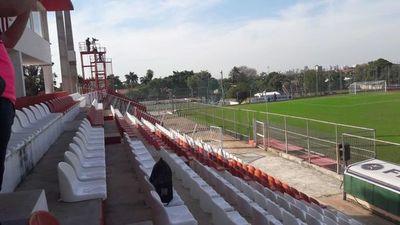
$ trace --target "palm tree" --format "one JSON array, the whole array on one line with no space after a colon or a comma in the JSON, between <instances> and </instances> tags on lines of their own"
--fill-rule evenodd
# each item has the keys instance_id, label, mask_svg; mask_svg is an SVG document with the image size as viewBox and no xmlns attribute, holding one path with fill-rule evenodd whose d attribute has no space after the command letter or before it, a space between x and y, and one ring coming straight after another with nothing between
<instances>
[{"instance_id":1,"label":"palm tree","mask_svg":"<svg viewBox=\"0 0 400 225\"><path fill-rule=\"evenodd\" d=\"M126 81L125 81L127 85L131 87L131 88L138 83L138 75L133 72L129 72L129 74L126 74L125 77Z\"/></svg>"}]
</instances>

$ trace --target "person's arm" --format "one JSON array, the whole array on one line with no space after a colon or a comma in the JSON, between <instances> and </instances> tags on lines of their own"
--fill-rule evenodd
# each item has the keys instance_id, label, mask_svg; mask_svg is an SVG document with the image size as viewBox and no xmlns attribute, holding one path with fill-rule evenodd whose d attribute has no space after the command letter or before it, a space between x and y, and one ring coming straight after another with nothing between
<instances>
[{"instance_id":1,"label":"person's arm","mask_svg":"<svg viewBox=\"0 0 400 225\"><path fill-rule=\"evenodd\" d=\"M0 0L0 17L14 17L20 15L29 10L32 9L33 2L37 2L36 1L30 0Z\"/></svg>"},{"instance_id":2,"label":"person's arm","mask_svg":"<svg viewBox=\"0 0 400 225\"><path fill-rule=\"evenodd\" d=\"M29 10L24 13L17 16L15 20L12 24L5 32L0 35L0 38L3 42L6 48L12 48L15 46L22 35L24 31L31 12L30 10Z\"/></svg>"}]
</instances>

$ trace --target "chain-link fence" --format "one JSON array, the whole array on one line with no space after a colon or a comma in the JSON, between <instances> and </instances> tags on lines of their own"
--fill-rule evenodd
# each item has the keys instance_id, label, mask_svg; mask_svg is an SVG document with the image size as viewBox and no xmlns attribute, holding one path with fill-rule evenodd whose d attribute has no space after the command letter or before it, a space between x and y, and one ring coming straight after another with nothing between
<instances>
[{"instance_id":1,"label":"chain-link fence","mask_svg":"<svg viewBox=\"0 0 400 225\"><path fill-rule=\"evenodd\" d=\"M383 158L387 161L394 163L400 163L400 154L393 154L393 152L400 152L400 144L376 139L372 138L367 138L362 136L346 133L342 133L342 143L350 145L350 157L349 164L365 160L372 158Z\"/></svg>"}]
</instances>

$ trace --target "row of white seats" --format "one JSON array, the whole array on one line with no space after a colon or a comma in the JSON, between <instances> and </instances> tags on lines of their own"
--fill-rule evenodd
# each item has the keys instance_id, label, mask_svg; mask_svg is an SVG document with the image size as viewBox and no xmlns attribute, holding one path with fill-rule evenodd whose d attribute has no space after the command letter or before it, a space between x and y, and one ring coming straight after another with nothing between
<instances>
[{"instance_id":1,"label":"row of white seats","mask_svg":"<svg viewBox=\"0 0 400 225\"><path fill-rule=\"evenodd\" d=\"M222 195L227 201L236 207L241 214L251 218L254 224L270 224L279 225L283 223L276 219L275 216L259 206L239 189L234 186L223 177L221 176L214 170L201 164L201 163L196 160L193 160L191 165L194 170L209 184L214 187L216 191Z\"/></svg>"},{"instance_id":2,"label":"row of white seats","mask_svg":"<svg viewBox=\"0 0 400 225\"><path fill-rule=\"evenodd\" d=\"M61 113L51 113L48 107L44 103L40 103L21 110L16 110L12 128L11 136L7 148L4 179L2 190L4 192L12 192L21 180L38 162L63 131L63 122L59 119L63 117Z\"/></svg>"},{"instance_id":3,"label":"row of white seats","mask_svg":"<svg viewBox=\"0 0 400 225\"><path fill-rule=\"evenodd\" d=\"M83 95L81 95L81 94L77 92L69 95L73 98L74 101L78 101L79 103L79 107L81 107L81 108L86 106L86 99L87 97Z\"/></svg>"},{"instance_id":4,"label":"row of white seats","mask_svg":"<svg viewBox=\"0 0 400 225\"><path fill-rule=\"evenodd\" d=\"M330 225L336 224L345 225L359 225L360 223L338 211L332 211L332 209L324 209L312 203L310 204L296 199L289 195L273 191L255 182L246 183L241 179L232 175L227 171L222 172L221 174L212 168L203 165L197 161L193 161L192 165L199 173L203 177L211 183L221 193L225 193L228 200L234 204L238 204L241 212L249 216L252 216L254 220L260 223L281 224L279 223L294 225L298 224L323 225L323 224ZM271 222L271 214L276 220Z\"/></svg>"},{"instance_id":5,"label":"row of white seats","mask_svg":"<svg viewBox=\"0 0 400 225\"><path fill-rule=\"evenodd\" d=\"M82 95L84 96L86 101L85 102L85 106L90 106L93 101L94 100L99 98L99 95L97 91L93 91L95 92L90 92Z\"/></svg>"},{"instance_id":6,"label":"row of white seats","mask_svg":"<svg viewBox=\"0 0 400 225\"><path fill-rule=\"evenodd\" d=\"M161 156L171 167L174 172L176 177L181 180L184 187L190 190L190 193L193 198L200 201L200 208L205 212L212 214L212 218L213 224L226 224L230 225L249 224L229 203L225 201L223 197L218 193L200 177L179 157L174 153L170 153L164 149L161 149L159 152Z\"/></svg>"},{"instance_id":7,"label":"row of white seats","mask_svg":"<svg viewBox=\"0 0 400 225\"><path fill-rule=\"evenodd\" d=\"M322 224L333 225L331 224L350 225L359 225L359 222L340 212L332 208L323 208L320 206L313 203L308 203L302 200L298 200L291 196L286 193L282 193L278 191L274 191L270 189L263 186L257 182L252 181L248 184L242 180L230 174L229 172L225 171L223 176L233 184L241 189L250 198L259 203L260 206L266 207L264 199L273 202L277 205L282 208L282 217L285 210L291 213L298 219L309 224L316 224L314 225ZM267 205L269 202L267 201Z\"/></svg>"},{"instance_id":8,"label":"row of white seats","mask_svg":"<svg viewBox=\"0 0 400 225\"><path fill-rule=\"evenodd\" d=\"M154 224L159 225L197 225L197 222L184 203L177 192L173 189L173 199L169 204L164 206L149 179L152 169L155 164L155 162L152 156L144 145L141 141L136 141L132 140L125 134L125 139L129 144L131 152L133 159L133 164L137 172L138 170L138 177L141 184L142 190L145 195L145 200L149 205L152 209L152 216Z\"/></svg>"},{"instance_id":9,"label":"row of white seats","mask_svg":"<svg viewBox=\"0 0 400 225\"><path fill-rule=\"evenodd\" d=\"M58 165L58 176L61 199L66 202L75 202L94 199L100 199L105 200L107 197L106 172L105 155L104 132L103 128L92 127L87 119L84 119L80 125L76 134L69 146L69 151L64 152L64 158L65 162L60 162Z\"/></svg>"}]
</instances>

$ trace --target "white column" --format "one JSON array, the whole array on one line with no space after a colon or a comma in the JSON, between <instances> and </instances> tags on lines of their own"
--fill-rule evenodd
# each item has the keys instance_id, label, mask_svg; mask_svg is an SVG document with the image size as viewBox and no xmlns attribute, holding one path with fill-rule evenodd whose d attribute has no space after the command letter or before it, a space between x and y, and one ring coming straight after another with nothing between
<instances>
[{"instance_id":1,"label":"white column","mask_svg":"<svg viewBox=\"0 0 400 225\"><path fill-rule=\"evenodd\" d=\"M22 60L22 56L21 52L13 50L9 50L8 52L11 60L14 66L15 74L15 83L16 93L16 97L21 97L26 96L25 85L23 71Z\"/></svg>"},{"instance_id":2,"label":"white column","mask_svg":"<svg viewBox=\"0 0 400 225\"><path fill-rule=\"evenodd\" d=\"M66 42L68 53L69 68L70 72L71 80L71 87L72 92L76 92L77 90L78 79L77 78L76 54L74 48L73 36L71 20L70 11L64 11L65 33L66 31Z\"/></svg>"},{"instance_id":3,"label":"white column","mask_svg":"<svg viewBox=\"0 0 400 225\"><path fill-rule=\"evenodd\" d=\"M54 82L53 78L52 67L50 66L42 66L43 76L44 77L45 91L46 94L55 92L54 91Z\"/></svg>"},{"instance_id":4,"label":"white column","mask_svg":"<svg viewBox=\"0 0 400 225\"><path fill-rule=\"evenodd\" d=\"M71 85L71 79L69 66L66 39L64 21L64 17L62 12L57 10L56 15L57 31L59 47L60 63L61 71L62 83L62 87L64 91L69 91L67 92L73 93L73 91Z\"/></svg>"}]
</instances>

